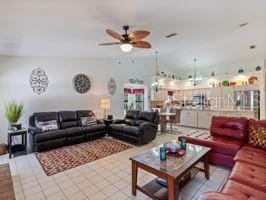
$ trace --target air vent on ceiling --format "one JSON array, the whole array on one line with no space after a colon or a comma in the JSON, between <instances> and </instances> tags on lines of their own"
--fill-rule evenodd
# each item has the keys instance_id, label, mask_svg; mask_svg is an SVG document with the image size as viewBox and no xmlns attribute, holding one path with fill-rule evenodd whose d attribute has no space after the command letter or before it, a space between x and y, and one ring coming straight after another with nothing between
<instances>
[{"instance_id":1,"label":"air vent on ceiling","mask_svg":"<svg viewBox=\"0 0 266 200\"><path fill-rule=\"evenodd\" d=\"M176 34L178 33L173 33L169 34L164 37L169 38L170 38L178 35Z\"/></svg>"},{"instance_id":2,"label":"air vent on ceiling","mask_svg":"<svg viewBox=\"0 0 266 200\"><path fill-rule=\"evenodd\" d=\"M249 23L245 22L240 24L237 26L242 27L249 25L247 24Z\"/></svg>"},{"instance_id":3,"label":"air vent on ceiling","mask_svg":"<svg viewBox=\"0 0 266 200\"><path fill-rule=\"evenodd\" d=\"M251 45L250 44L249 49L255 49L256 47L256 45Z\"/></svg>"}]
</instances>

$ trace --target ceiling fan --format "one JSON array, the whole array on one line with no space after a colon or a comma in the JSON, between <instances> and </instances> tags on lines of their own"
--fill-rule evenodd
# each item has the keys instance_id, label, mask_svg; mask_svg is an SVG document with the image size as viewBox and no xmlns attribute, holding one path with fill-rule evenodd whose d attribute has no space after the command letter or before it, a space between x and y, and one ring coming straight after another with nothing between
<instances>
[{"instance_id":1,"label":"ceiling fan","mask_svg":"<svg viewBox=\"0 0 266 200\"><path fill-rule=\"evenodd\" d=\"M142 30L131 32L133 33L128 33L129 26L127 25L122 27L125 32L124 34L120 34L110 29L106 29L106 33L112 37L120 41L121 42L111 42L98 44L103 46L114 45L120 45L120 49L124 52L129 52L131 51L133 47L138 48L142 48L147 49L151 48L151 44L149 42L145 41L142 40L150 34L150 33L151 32Z\"/></svg>"}]
</instances>

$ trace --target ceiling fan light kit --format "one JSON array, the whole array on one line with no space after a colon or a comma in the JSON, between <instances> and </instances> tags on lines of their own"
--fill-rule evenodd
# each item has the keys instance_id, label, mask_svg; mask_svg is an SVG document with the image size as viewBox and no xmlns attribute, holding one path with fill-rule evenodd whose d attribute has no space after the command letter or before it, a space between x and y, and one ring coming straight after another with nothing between
<instances>
[{"instance_id":1,"label":"ceiling fan light kit","mask_svg":"<svg viewBox=\"0 0 266 200\"><path fill-rule=\"evenodd\" d=\"M147 49L151 48L151 44L149 42L141 40L143 39L149 35L151 33L148 31L142 30L131 32L133 33L128 33L129 26L127 25L122 27L124 28L125 33L123 34L116 33L116 32L110 29L106 29L106 33L113 38L118 40L121 42L111 42L98 44L102 46L116 45L120 45L120 48L122 52L130 52L134 46L134 48L137 48Z\"/></svg>"},{"instance_id":2,"label":"ceiling fan light kit","mask_svg":"<svg viewBox=\"0 0 266 200\"><path fill-rule=\"evenodd\" d=\"M123 43L125 44L120 44L120 47L121 51L126 52L130 52L132 50L133 46L129 43Z\"/></svg>"}]
</instances>

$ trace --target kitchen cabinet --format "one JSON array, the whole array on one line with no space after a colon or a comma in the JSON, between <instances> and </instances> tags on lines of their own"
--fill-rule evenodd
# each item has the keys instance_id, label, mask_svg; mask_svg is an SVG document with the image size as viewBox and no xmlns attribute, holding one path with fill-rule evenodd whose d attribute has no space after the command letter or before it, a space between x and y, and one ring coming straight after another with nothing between
<instances>
[{"instance_id":1,"label":"kitchen cabinet","mask_svg":"<svg viewBox=\"0 0 266 200\"><path fill-rule=\"evenodd\" d=\"M183 99L187 100L191 100L191 99L193 96L193 90L184 90L183 95Z\"/></svg>"},{"instance_id":2,"label":"kitchen cabinet","mask_svg":"<svg viewBox=\"0 0 266 200\"><path fill-rule=\"evenodd\" d=\"M246 90L250 91L253 90L259 90L259 86L257 85L247 85L246 88Z\"/></svg>"},{"instance_id":3,"label":"kitchen cabinet","mask_svg":"<svg viewBox=\"0 0 266 200\"><path fill-rule=\"evenodd\" d=\"M234 109L235 105L234 96L234 87L222 87L221 92L221 99L220 108L223 109Z\"/></svg>"},{"instance_id":4,"label":"kitchen cabinet","mask_svg":"<svg viewBox=\"0 0 266 200\"><path fill-rule=\"evenodd\" d=\"M212 118L214 116L220 116L221 114L220 112L212 111L198 111L198 126L196 127L201 128L209 129L211 124Z\"/></svg>"},{"instance_id":5,"label":"kitchen cabinet","mask_svg":"<svg viewBox=\"0 0 266 200\"><path fill-rule=\"evenodd\" d=\"M182 110L181 113L180 120L180 124L184 126L186 126L197 127L198 115L197 117L198 112L196 111L186 110Z\"/></svg>"},{"instance_id":6,"label":"kitchen cabinet","mask_svg":"<svg viewBox=\"0 0 266 200\"><path fill-rule=\"evenodd\" d=\"M214 109L218 109L220 108L221 94L222 96L221 92L222 94L221 89L221 87L217 87L213 88L210 88L209 93L210 95L208 96L208 100L211 108Z\"/></svg>"},{"instance_id":7,"label":"kitchen cabinet","mask_svg":"<svg viewBox=\"0 0 266 200\"><path fill-rule=\"evenodd\" d=\"M159 91L155 92L155 100L158 101L165 101L167 97L167 90L157 90Z\"/></svg>"},{"instance_id":8,"label":"kitchen cabinet","mask_svg":"<svg viewBox=\"0 0 266 200\"><path fill-rule=\"evenodd\" d=\"M206 93L204 89L194 89L193 92L193 96L202 96L206 95Z\"/></svg>"},{"instance_id":9,"label":"kitchen cabinet","mask_svg":"<svg viewBox=\"0 0 266 200\"><path fill-rule=\"evenodd\" d=\"M179 96L179 91L175 90L177 91L173 91L173 100L176 101L180 101Z\"/></svg>"}]
</instances>

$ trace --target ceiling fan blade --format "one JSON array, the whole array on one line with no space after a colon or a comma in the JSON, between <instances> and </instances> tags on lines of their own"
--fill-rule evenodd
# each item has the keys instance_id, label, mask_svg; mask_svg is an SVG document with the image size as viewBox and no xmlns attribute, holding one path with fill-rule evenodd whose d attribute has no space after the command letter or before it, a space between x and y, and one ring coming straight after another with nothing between
<instances>
[{"instance_id":1,"label":"ceiling fan blade","mask_svg":"<svg viewBox=\"0 0 266 200\"><path fill-rule=\"evenodd\" d=\"M124 40L124 37L121 35L110 29L106 29L106 33L112 37L119 40Z\"/></svg>"},{"instance_id":2,"label":"ceiling fan blade","mask_svg":"<svg viewBox=\"0 0 266 200\"><path fill-rule=\"evenodd\" d=\"M134 46L132 47L139 48L147 48L145 49L151 48L151 44L149 42L143 41L135 41L132 45Z\"/></svg>"},{"instance_id":3,"label":"ceiling fan blade","mask_svg":"<svg viewBox=\"0 0 266 200\"><path fill-rule=\"evenodd\" d=\"M110 42L106 43L103 43L97 44L102 46L113 45L117 45L122 43L119 42Z\"/></svg>"},{"instance_id":4,"label":"ceiling fan blade","mask_svg":"<svg viewBox=\"0 0 266 200\"><path fill-rule=\"evenodd\" d=\"M150 33L149 31L139 30L141 31L135 31L129 34L129 38L133 40L140 40L148 36Z\"/></svg>"}]
</instances>

